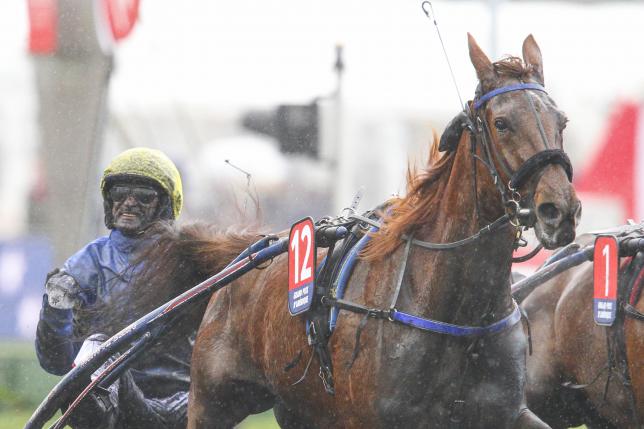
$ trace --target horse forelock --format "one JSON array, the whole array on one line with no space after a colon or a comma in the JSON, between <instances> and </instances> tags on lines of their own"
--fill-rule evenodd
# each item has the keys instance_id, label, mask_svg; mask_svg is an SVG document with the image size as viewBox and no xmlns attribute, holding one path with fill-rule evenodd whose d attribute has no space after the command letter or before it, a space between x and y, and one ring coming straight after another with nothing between
<instances>
[{"instance_id":1,"label":"horse forelock","mask_svg":"<svg viewBox=\"0 0 644 429\"><path fill-rule=\"evenodd\" d=\"M407 173L407 191L405 196L391 201L383 215L383 226L376 232L361 254L362 258L366 260L377 260L393 252L402 242L401 237L405 234L415 230L422 225L433 221L438 213L437 208L448 180L454 161L456 151L444 152L438 152L438 139L435 133L430 149L429 158L425 167L419 173L415 166L409 165Z\"/></svg>"},{"instance_id":2,"label":"horse forelock","mask_svg":"<svg viewBox=\"0 0 644 429\"><path fill-rule=\"evenodd\" d=\"M534 66L527 64L520 58L513 56L508 56L498 61L493 63L494 70L498 76L514 78L524 81L526 81L533 76L534 70Z\"/></svg>"}]
</instances>

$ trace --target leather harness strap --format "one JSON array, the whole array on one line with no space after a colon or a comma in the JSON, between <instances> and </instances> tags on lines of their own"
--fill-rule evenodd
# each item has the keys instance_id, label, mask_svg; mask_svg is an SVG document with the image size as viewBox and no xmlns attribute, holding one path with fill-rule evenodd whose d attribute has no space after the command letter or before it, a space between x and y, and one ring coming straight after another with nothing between
<instances>
[{"instance_id":1,"label":"leather harness strap","mask_svg":"<svg viewBox=\"0 0 644 429\"><path fill-rule=\"evenodd\" d=\"M535 90L547 93L545 89L542 85L535 83L518 83L520 84L510 85L495 89L481 96L475 101L474 106L476 110L480 109L484 104L492 98L498 95L509 92L520 90Z\"/></svg>"},{"instance_id":2,"label":"leather harness strap","mask_svg":"<svg viewBox=\"0 0 644 429\"><path fill-rule=\"evenodd\" d=\"M617 318L614 324L609 329L614 343L615 351L615 360L619 375L624 386L627 392L626 396L629 403L631 414L631 421L635 423L635 427L640 427L641 422L636 403L636 399L632 388L631 377L628 359L626 352L625 325L624 322L627 312L618 312ZM634 256L626 270L623 280L618 283L618 303L622 302L624 308L628 302L630 292L635 286L635 284L638 280L640 272L644 269L644 252L640 252Z\"/></svg>"},{"instance_id":3,"label":"leather harness strap","mask_svg":"<svg viewBox=\"0 0 644 429\"><path fill-rule=\"evenodd\" d=\"M632 305L628 303L625 303L623 307L626 314L636 320L644 322L644 314L640 312Z\"/></svg>"},{"instance_id":4,"label":"leather harness strap","mask_svg":"<svg viewBox=\"0 0 644 429\"><path fill-rule=\"evenodd\" d=\"M481 238L481 237L498 230L510 223L510 218L507 214L500 217L490 224L481 229L473 235L457 241L446 243L436 243L419 240L413 238L406 235L402 238L410 241L415 245L430 250L448 250L467 245L476 241Z\"/></svg>"}]
</instances>

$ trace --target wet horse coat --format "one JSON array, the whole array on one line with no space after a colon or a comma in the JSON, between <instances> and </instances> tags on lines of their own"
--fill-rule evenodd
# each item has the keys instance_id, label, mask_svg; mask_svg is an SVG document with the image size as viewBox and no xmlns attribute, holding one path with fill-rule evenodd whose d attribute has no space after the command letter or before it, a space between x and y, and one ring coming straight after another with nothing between
<instances>
[{"instance_id":1,"label":"wet horse coat","mask_svg":"<svg viewBox=\"0 0 644 429\"><path fill-rule=\"evenodd\" d=\"M565 428L586 424L593 428L639 428L644 419L644 321L625 315L621 310L612 328L600 327L593 322L593 262L587 262L548 281L528 295L521 304L527 313L532 330L533 353L528 359L528 380L527 397L530 407L555 428ZM631 286L640 287L644 279L644 273L633 273L630 285L621 282L620 289ZM644 313L644 301L641 295L634 294L632 304L640 313ZM622 330L625 352L616 347L616 330ZM593 243L594 235L583 235L576 242L588 246ZM622 377L626 370L630 376L630 387ZM643 264L641 254L632 264ZM620 276L624 276L629 269L623 265ZM579 385L579 388L569 388L568 384ZM611 370L607 367L610 359Z\"/></svg>"},{"instance_id":2,"label":"wet horse coat","mask_svg":"<svg viewBox=\"0 0 644 429\"><path fill-rule=\"evenodd\" d=\"M329 347L334 366L335 396L326 394L317 375L317 357L303 382L293 385L301 376L312 352L305 337L305 316L290 317L286 304L287 269L285 255L263 270L252 272L214 295L203 318L193 353L189 417L189 427L232 427L250 414L273 408L281 427L457 427L461 428L546 427L524 407L525 338L519 325L498 334L475 338L460 338L427 332L384 320L369 320L360 338L360 354L350 367L360 315L341 310ZM524 89L501 94L491 99L471 116L487 127L480 129L494 153L480 141L473 145L469 132L457 132L448 154L441 156L434 150L431 165L422 175L410 175L408 196L392 202L391 212L354 269L344 299L371 307L387 308L392 298L404 250L401 239L409 233L419 240L444 243L470 236L506 212L490 171L495 166L502 184L512 179L504 171L517 172L527 159L549 148L561 148L562 115L546 93ZM464 326L486 326L507 316L514 308L508 281L516 229L509 225L457 249L436 252L412 246L396 308L426 318ZM533 210L537 235L546 247L552 248L572 241L580 207L564 168L551 162L529 176L519 191L527 196L520 201ZM524 82L543 83L541 54L531 35L524 43L524 65L517 58L492 64L470 35L470 55L484 93ZM472 150L487 163L473 159ZM284 368L295 362L295 367L286 372Z\"/></svg>"}]
</instances>

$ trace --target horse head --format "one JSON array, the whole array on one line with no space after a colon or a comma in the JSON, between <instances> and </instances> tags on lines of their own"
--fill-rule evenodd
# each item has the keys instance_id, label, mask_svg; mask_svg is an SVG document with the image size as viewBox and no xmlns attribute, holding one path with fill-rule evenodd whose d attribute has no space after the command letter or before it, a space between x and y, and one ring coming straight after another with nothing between
<instances>
[{"instance_id":1,"label":"horse head","mask_svg":"<svg viewBox=\"0 0 644 429\"><path fill-rule=\"evenodd\" d=\"M479 84L475 100L468 103L466 123L472 134L473 144L482 146L483 162L501 195L507 213L514 219L513 223L534 227L537 237L546 248L551 249L567 244L575 238L575 230L581 214L581 204L572 186L572 168L569 160L563 149L563 133L567 120L565 115L548 95L544 87L544 78L541 51L531 34L523 42L523 62L519 58L511 57L492 63L478 45L472 36L468 34L469 54L479 80Z\"/></svg>"}]
</instances>

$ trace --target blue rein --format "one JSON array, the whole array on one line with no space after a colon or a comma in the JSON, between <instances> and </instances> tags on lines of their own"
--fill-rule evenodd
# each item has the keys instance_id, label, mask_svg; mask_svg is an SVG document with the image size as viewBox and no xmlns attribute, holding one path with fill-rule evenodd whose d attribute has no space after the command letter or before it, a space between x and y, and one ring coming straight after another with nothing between
<instances>
[{"instance_id":1,"label":"blue rein","mask_svg":"<svg viewBox=\"0 0 644 429\"><path fill-rule=\"evenodd\" d=\"M522 90L534 90L541 91L547 93L546 89L542 85L535 83L518 83L520 84L510 85L493 90L485 94L479 98L474 102L474 109L477 110L481 107L488 101L492 98L498 95L509 92L513 91Z\"/></svg>"},{"instance_id":2,"label":"blue rein","mask_svg":"<svg viewBox=\"0 0 644 429\"><path fill-rule=\"evenodd\" d=\"M406 313L395 309L391 309L389 319L402 324L423 330L446 335L462 337L479 337L498 333L506 330L517 324L521 318L521 312L517 303L513 300L514 309L509 315L498 321L486 326L464 326L447 323L425 318ZM336 291L336 299L342 299L343 298L346 285L358 259L358 254L371 239L371 234L379 229L373 226L369 232L365 234L353 248L343 262L338 277ZM340 308L332 307L329 324L330 331L333 331L336 325Z\"/></svg>"}]
</instances>

